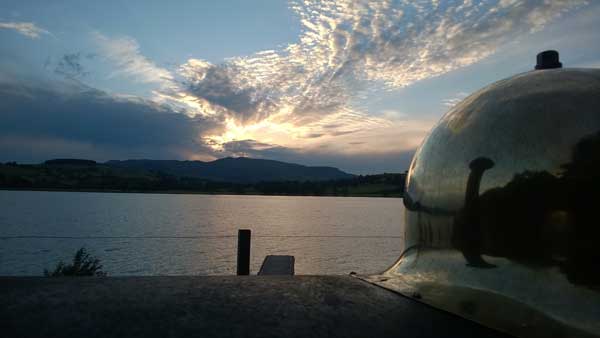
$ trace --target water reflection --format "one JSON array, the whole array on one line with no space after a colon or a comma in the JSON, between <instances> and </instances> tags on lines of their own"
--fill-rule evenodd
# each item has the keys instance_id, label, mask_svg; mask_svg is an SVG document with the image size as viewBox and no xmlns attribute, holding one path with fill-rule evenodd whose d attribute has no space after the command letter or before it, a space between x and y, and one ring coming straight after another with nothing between
<instances>
[{"instance_id":1,"label":"water reflection","mask_svg":"<svg viewBox=\"0 0 600 338\"><path fill-rule=\"evenodd\" d=\"M600 251L596 248L600 235L597 211L600 188L600 131L583 138L575 144L571 152L571 162L560 164L560 170L556 175L547 170L533 171L526 170L515 174L511 180L503 186L491 188L480 194L480 184L486 172L494 170L495 162L487 157L478 157L470 161L464 192L464 206L456 211L425 205L413 199L411 194L407 194L404 201L410 217L419 219L409 223L406 231L413 240L412 244L424 248L454 248L462 253L467 266L477 268L493 268L497 266L486 261L482 256L503 257L532 268L557 266L570 282L597 288L600 283Z\"/></svg>"},{"instance_id":2,"label":"water reflection","mask_svg":"<svg viewBox=\"0 0 600 338\"><path fill-rule=\"evenodd\" d=\"M471 224L481 224L481 226L470 226L466 232L472 231L476 234L458 236L471 243L466 246L475 248L482 247L482 252L488 255L505 257L527 265L538 266L558 266L571 282L591 286L600 284L600 251L596 248L600 235L597 211L598 194L600 190L600 132L582 138L574 147L570 162L561 166L564 170L560 175L554 175L546 171L526 171L515 175L513 179L503 187L491 189L474 200L478 201L475 207L468 203L470 191L468 186L465 210L471 207L479 209L471 212ZM471 262L466 254L467 261Z\"/></svg>"},{"instance_id":3,"label":"water reflection","mask_svg":"<svg viewBox=\"0 0 600 338\"><path fill-rule=\"evenodd\" d=\"M403 227L403 209L401 199L387 198L255 196L138 194L9 191L0 191L0 237L17 235L72 236L77 238L42 238L0 239L0 275L41 275L44 268L52 267L60 260L69 261L77 249L84 246L101 259L109 275L235 275L237 228L251 228L253 232L251 267L253 272L257 272L265 256L271 254L296 255L296 270L298 274L348 274L351 270L364 273L381 271L394 262L403 249L397 243ZM284 237L310 235L317 237Z\"/></svg>"},{"instance_id":4,"label":"water reflection","mask_svg":"<svg viewBox=\"0 0 600 338\"><path fill-rule=\"evenodd\" d=\"M464 206L458 213L455 219L453 234L453 242L456 248L460 250L465 258L468 266L480 268L492 268L496 266L488 263L480 256L484 250L483 245L483 235L485 231L485 225L481 225L481 213L479 191L481 179L485 171L493 167L494 163L491 159L484 157L479 157L470 162L469 166L470 170L469 176L467 181Z\"/></svg>"}]
</instances>

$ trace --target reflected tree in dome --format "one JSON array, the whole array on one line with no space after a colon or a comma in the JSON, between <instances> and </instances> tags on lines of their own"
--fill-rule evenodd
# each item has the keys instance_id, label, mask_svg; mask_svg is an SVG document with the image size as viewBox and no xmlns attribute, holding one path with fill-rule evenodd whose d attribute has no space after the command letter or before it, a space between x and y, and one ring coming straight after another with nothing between
<instances>
[{"instance_id":1,"label":"reflected tree in dome","mask_svg":"<svg viewBox=\"0 0 600 338\"><path fill-rule=\"evenodd\" d=\"M600 272L597 268L600 261L600 253L595 244L600 237L596 210L600 188L600 132L581 139L574 147L571 162L563 165L564 172L556 176L546 171L526 171L515 175L513 179L503 187L491 189L479 196L472 186L479 185L471 182L471 176L480 174L482 170L472 170L466 189L465 207L458 216L454 231L464 241L457 243L456 247L462 251L469 265L479 267L487 267L485 262L476 257L481 253L493 256L499 256L532 266L560 266L571 282L593 285L600 283Z\"/></svg>"}]
</instances>

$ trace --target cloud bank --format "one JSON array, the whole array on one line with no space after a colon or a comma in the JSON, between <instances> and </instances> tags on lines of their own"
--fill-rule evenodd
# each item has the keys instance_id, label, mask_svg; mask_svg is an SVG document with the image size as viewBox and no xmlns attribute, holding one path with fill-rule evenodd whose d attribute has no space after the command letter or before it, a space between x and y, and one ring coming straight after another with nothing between
<instances>
[{"instance_id":1,"label":"cloud bank","mask_svg":"<svg viewBox=\"0 0 600 338\"><path fill-rule=\"evenodd\" d=\"M206 153L206 147L200 136L213 128L218 128L218 124L208 119L175 113L169 108L136 98L111 95L91 88L74 85L54 83L50 86L33 86L29 84L4 84L0 85L2 121L0 125L0 160L8 161L13 160L29 162L38 162L46 159L60 157L76 157L103 160L122 158L187 159Z\"/></svg>"}]
</instances>

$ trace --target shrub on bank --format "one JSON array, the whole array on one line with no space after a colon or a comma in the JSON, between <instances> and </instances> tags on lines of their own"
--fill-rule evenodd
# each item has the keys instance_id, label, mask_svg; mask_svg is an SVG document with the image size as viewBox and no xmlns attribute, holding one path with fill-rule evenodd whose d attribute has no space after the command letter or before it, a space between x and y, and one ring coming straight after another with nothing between
<instances>
[{"instance_id":1,"label":"shrub on bank","mask_svg":"<svg viewBox=\"0 0 600 338\"><path fill-rule=\"evenodd\" d=\"M102 272L102 265L99 259L90 255L84 247L81 247L75 254L71 264L67 264L61 261L57 264L53 271L44 270L44 276L49 277L76 276L106 276L106 272Z\"/></svg>"}]
</instances>

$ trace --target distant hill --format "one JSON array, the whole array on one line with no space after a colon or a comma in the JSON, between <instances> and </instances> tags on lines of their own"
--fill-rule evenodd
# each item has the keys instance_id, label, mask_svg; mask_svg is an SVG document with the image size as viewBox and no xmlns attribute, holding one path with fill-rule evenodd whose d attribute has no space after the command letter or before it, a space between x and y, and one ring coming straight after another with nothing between
<instances>
[{"instance_id":1,"label":"distant hill","mask_svg":"<svg viewBox=\"0 0 600 338\"><path fill-rule=\"evenodd\" d=\"M402 197L406 173L392 173L362 176L354 176L331 167L310 167L275 161L240 158L227 158L211 162L191 161L161 161L145 160L111 161L104 163L75 159L51 160L41 164L17 164L16 162L0 163L0 189L86 191L125 192L147 192L225 194L270 195L373 196Z\"/></svg>"},{"instance_id":2,"label":"distant hill","mask_svg":"<svg viewBox=\"0 0 600 338\"><path fill-rule=\"evenodd\" d=\"M92 160L78 159L54 159L52 160L48 160L43 163L46 165L50 165L69 166L93 166L97 164L97 162Z\"/></svg>"},{"instance_id":3,"label":"distant hill","mask_svg":"<svg viewBox=\"0 0 600 338\"><path fill-rule=\"evenodd\" d=\"M346 179L354 177L354 175L346 173L334 167L314 167L271 160L244 158L232 158L228 157L210 162L196 161L154 160L142 160L108 161L103 165L117 169L124 169L153 172L158 172L177 177L185 177L227 182L240 183L272 182L281 181L320 181Z\"/></svg>"},{"instance_id":4,"label":"distant hill","mask_svg":"<svg viewBox=\"0 0 600 338\"><path fill-rule=\"evenodd\" d=\"M401 197L403 192L406 173L393 173L352 177L339 179L304 181L297 180L246 182L235 182L166 174L162 171L149 170L134 161L138 168L112 167L104 164L69 160L39 164L17 164L16 162L0 163L0 189L84 191L192 193L211 194L279 195L345 196L368 196ZM163 161L156 161L164 165Z\"/></svg>"}]
</instances>

